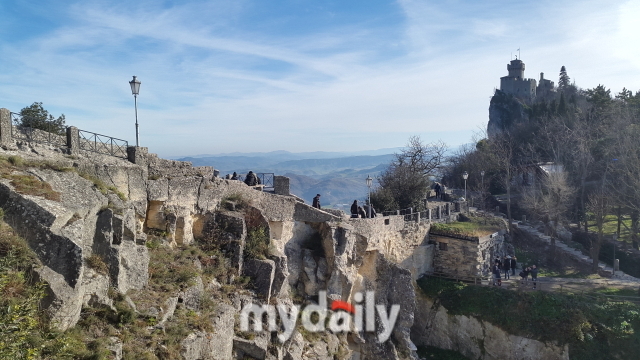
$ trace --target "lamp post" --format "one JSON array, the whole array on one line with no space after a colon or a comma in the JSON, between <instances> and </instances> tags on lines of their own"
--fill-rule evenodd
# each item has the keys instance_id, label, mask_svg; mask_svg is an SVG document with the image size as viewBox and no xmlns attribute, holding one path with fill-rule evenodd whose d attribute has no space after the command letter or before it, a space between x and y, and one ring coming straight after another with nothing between
<instances>
[{"instance_id":1,"label":"lamp post","mask_svg":"<svg viewBox=\"0 0 640 360\"><path fill-rule=\"evenodd\" d=\"M613 257L612 268L613 276L615 276L616 266L615 249L616 251L616 242L618 237L617 234L613 234Z\"/></svg>"},{"instance_id":2,"label":"lamp post","mask_svg":"<svg viewBox=\"0 0 640 360\"><path fill-rule=\"evenodd\" d=\"M368 218L371 218L371 209L372 207L370 195L372 183L372 179L369 174L366 179L366 184L368 188Z\"/></svg>"},{"instance_id":3,"label":"lamp post","mask_svg":"<svg viewBox=\"0 0 640 360\"><path fill-rule=\"evenodd\" d=\"M482 207L484 210L484 203L485 199L484 194L484 178L485 172L483 169L481 172L481 183L482 189L481 193L482 199Z\"/></svg>"},{"instance_id":4,"label":"lamp post","mask_svg":"<svg viewBox=\"0 0 640 360\"><path fill-rule=\"evenodd\" d=\"M467 185L468 173L469 172L465 171L462 176L464 180L465 186L464 190L465 188L464 195L465 201L467 201Z\"/></svg>"},{"instance_id":5,"label":"lamp post","mask_svg":"<svg viewBox=\"0 0 640 360\"><path fill-rule=\"evenodd\" d=\"M136 76L133 76L133 78L129 83L131 87L132 94L134 95L135 111L135 117L136 121L135 125L136 131L136 147L139 147L139 128L137 116L137 95L139 94L139 90L141 82L139 80L138 81Z\"/></svg>"}]
</instances>

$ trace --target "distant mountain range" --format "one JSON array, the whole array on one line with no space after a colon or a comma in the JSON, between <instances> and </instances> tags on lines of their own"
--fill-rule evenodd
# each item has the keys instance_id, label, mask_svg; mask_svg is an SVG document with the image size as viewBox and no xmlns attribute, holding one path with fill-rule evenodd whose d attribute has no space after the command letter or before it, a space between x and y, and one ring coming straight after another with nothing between
<instances>
[{"instance_id":1,"label":"distant mountain range","mask_svg":"<svg viewBox=\"0 0 640 360\"><path fill-rule=\"evenodd\" d=\"M310 203L316 194L320 193L323 206L339 204L349 204L355 199L364 200L367 194L366 179L367 175L374 177L378 176L387 166L393 158L393 153L399 151L399 148L355 152L315 152L293 153L285 151L277 151L265 153L234 153L210 155L199 155L179 158L178 160L192 162L194 166L211 166L220 171L220 177L234 172L245 173L251 170L255 172L267 172L286 176L291 179L291 192Z\"/></svg>"}]
</instances>

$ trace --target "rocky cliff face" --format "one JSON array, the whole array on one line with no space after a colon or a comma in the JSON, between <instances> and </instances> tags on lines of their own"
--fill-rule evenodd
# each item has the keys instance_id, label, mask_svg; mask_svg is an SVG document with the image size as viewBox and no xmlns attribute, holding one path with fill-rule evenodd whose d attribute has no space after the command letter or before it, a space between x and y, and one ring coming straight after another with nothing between
<instances>
[{"instance_id":1,"label":"rocky cliff face","mask_svg":"<svg viewBox=\"0 0 640 360\"><path fill-rule=\"evenodd\" d=\"M414 279L432 266L433 245L427 244L429 222L405 222L402 217L352 220L305 205L293 197L260 192L240 182L213 178L213 169L160 159L143 151L135 157L136 164L120 159L94 154L66 155L54 148L19 143L2 151L0 156L13 157L0 171L0 207L4 210L7 223L26 239L43 264L32 272L50 286L44 305L59 330L75 327L88 309L109 309L121 315L130 311L135 332L118 322L120 329L91 329L94 337L107 337L106 346L114 358L207 359L417 359L414 343L456 350L474 359L568 359L567 348L510 335L490 324L470 317L447 315L446 310L416 296ZM363 307L364 314L375 313L372 329L311 333L298 325L284 343L277 338L284 328L280 321L273 331L245 332L238 328L238 316L247 305L317 305L325 293L329 307L336 299ZM24 186L28 183L48 184L55 196L45 196ZM387 330L380 313L391 314L398 304L395 326ZM361 294L374 293L376 310L367 310ZM378 341L388 331L388 340Z\"/></svg>"},{"instance_id":2,"label":"rocky cliff face","mask_svg":"<svg viewBox=\"0 0 640 360\"><path fill-rule=\"evenodd\" d=\"M509 128L516 123L524 122L529 118L525 110L525 105L516 98L497 89L490 102L489 115L489 121L487 127L487 133L489 137L495 136L504 130Z\"/></svg>"},{"instance_id":3,"label":"rocky cliff face","mask_svg":"<svg viewBox=\"0 0 640 360\"><path fill-rule=\"evenodd\" d=\"M123 160L96 154L65 155L55 148L25 144L3 150L3 156L18 156L33 164L6 170L12 174L30 175L48 184L61 195L59 201L22 191L7 177L0 179L0 206L5 210L7 222L27 240L44 265L33 272L49 285L49 294L45 304L55 325L62 330L71 328L79 321L83 307L114 307L114 301L109 289L115 290L140 317L157 321L148 331L170 328L180 312L199 314L210 300L207 294L225 292L226 296L214 299L218 303L211 312L211 323L189 333L181 342L180 357L187 359L222 359L251 357L261 359L386 359L415 358L415 349L408 332L414 320L415 302L412 272L398 265L402 260L411 263L413 246L424 245L427 229L420 228L419 235L411 237L412 244L400 249L383 239L401 239L404 235L389 235L402 229L387 228L385 237L374 236L340 217L302 204L294 198L257 191L240 182L213 178L211 168L196 168L143 153L137 155L135 164ZM353 302L357 292L375 291L376 304L390 308L393 303L401 306L390 341L379 343L376 338L383 329L344 333L324 333L313 338L300 329L282 345L276 339L276 333L260 333L243 337L234 328L237 315L248 303L314 304L321 290L326 290L328 299ZM171 268L179 266L170 261L166 264L149 263L156 246L167 249L190 246L203 237L213 239L221 255L186 255L177 260L194 269L177 287L150 283L150 267L156 274L164 266ZM208 276L208 264L223 261L222 256L230 262L227 273ZM255 251L258 229L266 238L267 251L264 256L246 255ZM251 278L252 290L228 291L241 277ZM149 351L161 358L172 358L170 349L161 344L151 346ZM122 354L123 341L116 336L111 341L116 359ZM394 262L386 258L393 253ZM102 270L95 263L106 265ZM163 288L164 293L152 289Z\"/></svg>"},{"instance_id":4,"label":"rocky cliff face","mask_svg":"<svg viewBox=\"0 0 640 360\"><path fill-rule=\"evenodd\" d=\"M494 360L533 360L537 359L554 360L569 360L569 345L561 346L551 343L546 343L510 334L486 321L479 320L472 316L456 315L450 315L445 308L422 295L417 295L416 320L411 331L415 342L419 345L430 346L457 351L471 359Z\"/></svg>"}]
</instances>

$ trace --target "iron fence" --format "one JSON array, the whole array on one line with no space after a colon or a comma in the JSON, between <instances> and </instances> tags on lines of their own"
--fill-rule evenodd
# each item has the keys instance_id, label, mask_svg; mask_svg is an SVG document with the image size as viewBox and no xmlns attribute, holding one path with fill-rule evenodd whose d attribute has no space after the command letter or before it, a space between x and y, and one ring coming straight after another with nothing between
<instances>
[{"instance_id":1,"label":"iron fence","mask_svg":"<svg viewBox=\"0 0 640 360\"><path fill-rule=\"evenodd\" d=\"M274 179L275 173L255 173L259 181L259 185L263 185L263 190L268 190L266 191L274 190ZM237 179L240 181L244 182L247 174L237 174Z\"/></svg>"},{"instance_id":2,"label":"iron fence","mask_svg":"<svg viewBox=\"0 0 640 360\"><path fill-rule=\"evenodd\" d=\"M83 150L119 157L127 158L127 153L128 141L120 139L83 130L78 130L79 136L79 148Z\"/></svg>"},{"instance_id":3,"label":"iron fence","mask_svg":"<svg viewBox=\"0 0 640 360\"><path fill-rule=\"evenodd\" d=\"M21 114L10 112L12 126L11 127L11 136L16 139L24 140L29 142L33 142L63 147L67 146L66 136L59 134L21 125L23 121Z\"/></svg>"}]
</instances>

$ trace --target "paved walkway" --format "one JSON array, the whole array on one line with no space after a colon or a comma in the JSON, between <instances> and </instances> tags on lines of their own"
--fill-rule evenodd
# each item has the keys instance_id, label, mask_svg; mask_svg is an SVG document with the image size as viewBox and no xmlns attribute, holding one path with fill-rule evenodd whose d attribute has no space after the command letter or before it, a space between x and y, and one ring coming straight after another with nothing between
<instances>
[{"instance_id":1,"label":"paved walkway","mask_svg":"<svg viewBox=\"0 0 640 360\"><path fill-rule=\"evenodd\" d=\"M592 264L593 262L592 258L585 255L580 251L570 247L564 243L556 239L556 248L568 255L578 260L587 264ZM551 245L551 237L544 234L531 226L525 225L517 221L513 222L513 226L535 238L536 238ZM610 280L627 280L640 284L640 279L636 278L621 271L617 270ZM611 275L613 272L613 268L603 262L599 262L599 268ZM569 280L578 280L576 279L566 279Z\"/></svg>"}]
</instances>

